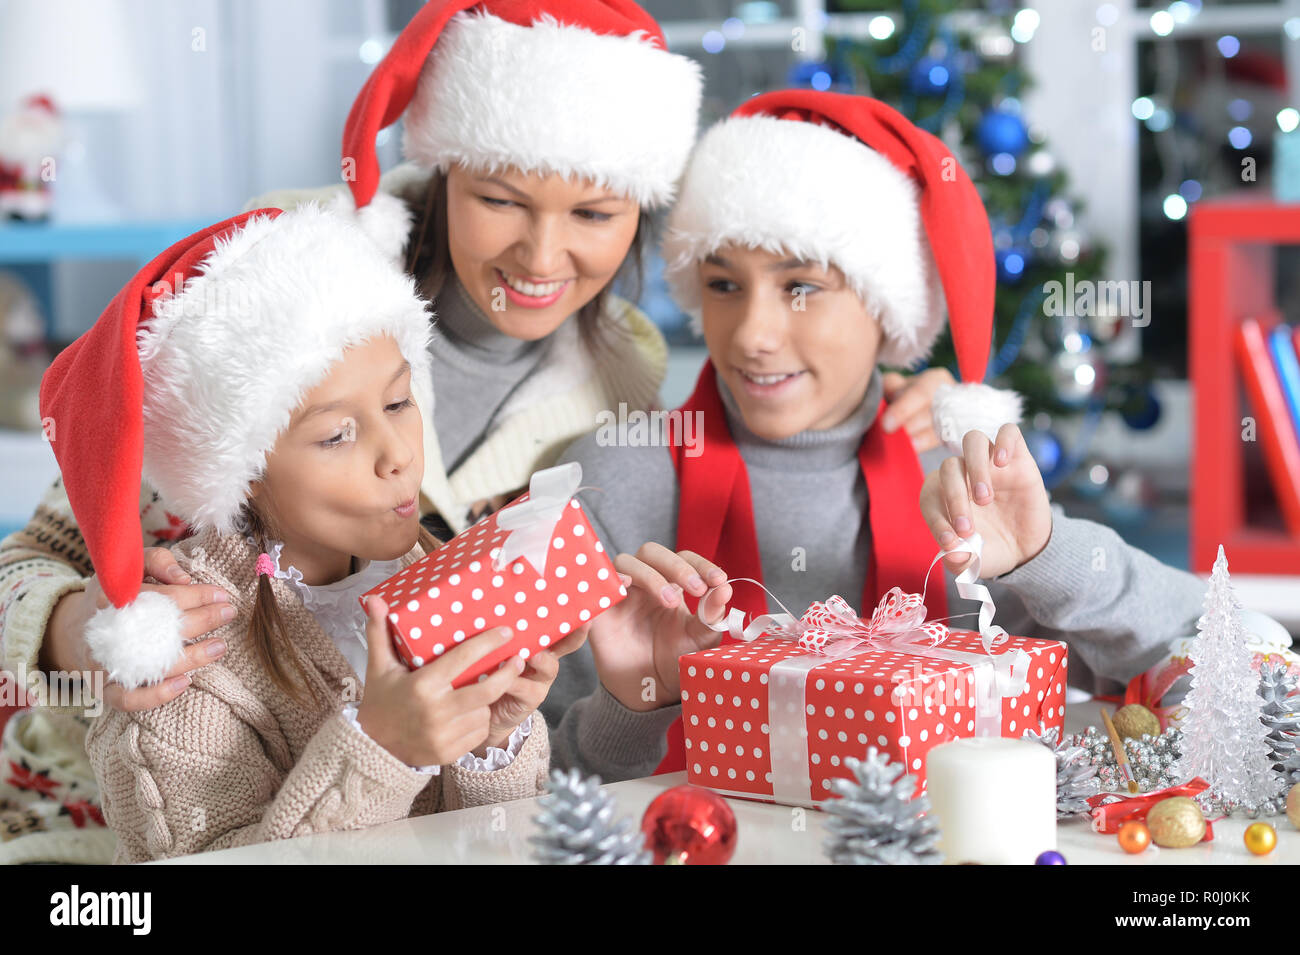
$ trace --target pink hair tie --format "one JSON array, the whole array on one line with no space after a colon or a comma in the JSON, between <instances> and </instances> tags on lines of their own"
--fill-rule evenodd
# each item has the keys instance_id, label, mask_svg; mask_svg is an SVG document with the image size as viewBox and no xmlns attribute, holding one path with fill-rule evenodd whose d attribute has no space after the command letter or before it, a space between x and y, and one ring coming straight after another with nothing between
<instances>
[{"instance_id":1,"label":"pink hair tie","mask_svg":"<svg viewBox=\"0 0 1300 955\"><path fill-rule=\"evenodd\" d=\"M268 553L263 552L258 556L256 564L256 575L266 575L274 578L276 572L276 567L274 562Z\"/></svg>"}]
</instances>

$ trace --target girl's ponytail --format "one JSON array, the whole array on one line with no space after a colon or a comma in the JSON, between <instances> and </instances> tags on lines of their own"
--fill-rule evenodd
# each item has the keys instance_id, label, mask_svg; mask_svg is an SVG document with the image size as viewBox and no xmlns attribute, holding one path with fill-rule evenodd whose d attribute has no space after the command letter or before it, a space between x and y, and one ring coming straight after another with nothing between
<instances>
[{"instance_id":1,"label":"girl's ponytail","mask_svg":"<svg viewBox=\"0 0 1300 955\"><path fill-rule=\"evenodd\" d=\"M249 630L250 637L260 662L270 675L273 682L299 704L306 706L319 701L319 694L296 647L288 635L270 583L271 574L261 572L258 568L256 591ZM245 521L255 541L259 554L267 554L267 530L265 520L253 504L246 504L244 510Z\"/></svg>"}]
</instances>

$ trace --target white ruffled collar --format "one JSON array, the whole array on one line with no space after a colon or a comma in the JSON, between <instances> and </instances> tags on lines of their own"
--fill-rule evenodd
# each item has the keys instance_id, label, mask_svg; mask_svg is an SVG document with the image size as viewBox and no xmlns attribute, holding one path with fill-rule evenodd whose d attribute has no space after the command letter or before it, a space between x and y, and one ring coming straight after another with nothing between
<instances>
[{"instance_id":1,"label":"white ruffled collar","mask_svg":"<svg viewBox=\"0 0 1300 955\"><path fill-rule=\"evenodd\" d=\"M351 637L364 641L365 614L358 597L401 570L402 558L386 561L365 561L358 571L336 582L319 585L308 585L303 582L302 572L292 565L282 569L279 564L284 542L267 540L268 553L275 567L274 577L287 581L298 594L307 608L326 632L334 638Z\"/></svg>"}]
</instances>

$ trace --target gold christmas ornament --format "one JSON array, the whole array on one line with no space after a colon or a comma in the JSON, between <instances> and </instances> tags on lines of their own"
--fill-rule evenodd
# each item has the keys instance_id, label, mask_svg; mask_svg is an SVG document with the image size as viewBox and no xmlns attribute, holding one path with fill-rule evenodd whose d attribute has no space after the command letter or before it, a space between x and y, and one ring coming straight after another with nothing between
<instances>
[{"instance_id":1,"label":"gold christmas ornament","mask_svg":"<svg viewBox=\"0 0 1300 955\"><path fill-rule=\"evenodd\" d=\"M1276 830L1269 823L1257 822L1247 828L1244 835L1244 842L1247 849L1255 855L1265 855L1273 851L1277 842Z\"/></svg>"},{"instance_id":2,"label":"gold christmas ornament","mask_svg":"<svg viewBox=\"0 0 1300 955\"><path fill-rule=\"evenodd\" d=\"M1292 786L1287 796L1286 803L1286 811L1287 817L1293 826L1300 830L1300 783Z\"/></svg>"},{"instance_id":3,"label":"gold christmas ornament","mask_svg":"<svg viewBox=\"0 0 1300 955\"><path fill-rule=\"evenodd\" d=\"M1171 797L1160 801L1148 811L1147 824L1154 842L1164 848L1184 848L1198 844L1204 836L1206 829L1206 822L1203 814L1196 802L1189 797Z\"/></svg>"},{"instance_id":4,"label":"gold christmas ornament","mask_svg":"<svg viewBox=\"0 0 1300 955\"><path fill-rule=\"evenodd\" d=\"M1122 738L1140 739L1145 733L1156 738L1162 731L1158 717L1146 707L1139 704L1129 704L1119 709L1114 715L1113 722L1116 730Z\"/></svg>"}]
</instances>

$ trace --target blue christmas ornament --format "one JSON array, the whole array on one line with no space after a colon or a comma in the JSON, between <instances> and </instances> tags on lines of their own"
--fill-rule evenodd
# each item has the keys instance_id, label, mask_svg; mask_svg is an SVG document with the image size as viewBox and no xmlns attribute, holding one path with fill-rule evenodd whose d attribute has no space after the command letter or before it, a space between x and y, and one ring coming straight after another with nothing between
<instances>
[{"instance_id":1,"label":"blue christmas ornament","mask_svg":"<svg viewBox=\"0 0 1300 955\"><path fill-rule=\"evenodd\" d=\"M1055 477L1057 469L1061 467L1063 459L1063 451L1059 440L1051 431L1035 429L1025 432L1023 436L1030 453L1045 481L1051 477Z\"/></svg>"},{"instance_id":2,"label":"blue christmas ornament","mask_svg":"<svg viewBox=\"0 0 1300 955\"><path fill-rule=\"evenodd\" d=\"M788 75L789 86L800 87L808 87L820 91L833 90L847 91L851 86L851 78L847 77L844 71L834 64L823 61L799 61L791 68Z\"/></svg>"},{"instance_id":3,"label":"blue christmas ornament","mask_svg":"<svg viewBox=\"0 0 1300 955\"><path fill-rule=\"evenodd\" d=\"M1068 865L1065 858L1059 851L1050 850L1042 853L1035 859L1035 865Z\"/></svg>"},{"instance_id":4,"label":"blue christmas ornament","mask_svg":"<svg viewBox=\"0 0 1300 955\"><path fill-rule=\"evenodd\" d=\"M945 94L952 79L952 71L955 67L949 63L927 56L919 58L909 72L908 86L911 92L919 96L941 96Z\"/></svg>"},{"instance_id":5,"label":"blue christmas ornament","mask_svg":"<svg viewBox=\"0 0 1300 955\"><path fill-rule=\"evenodd\" d=\"M1153 389L1148 386L1133 386L1128 389L1121 410L1121 415L1126 425L1135 430L1145 430L1154 426L1160 419L1162 410L1160 402Z\"/></svg>"},{"instance_id":6,"label":"blue christmas ornament","mask_svg":"<svg viewBox=\"0 0 1300 955\"><path fill-rule=\"evenodd\" d=\"M1029 262L1029 251L1021 247L1015 246L1009 248L996 250L995 255L998 281L1007 284L1014 284L1021 279Z\"/></svg>"},{"instance_id":7,"label":"blue christmas ornament","mask_svg":"<svg viewBox=\"0 0 1300 955\"><path fill-rule=\"evenodd\" d=\"M976 129L976 136L979 146L987 156L1004 153L1016 158L1022 155L1029 145L1028 131L1024 123L1018 115L992 108L983 115Z\"/></svg>"}]
</instances>

